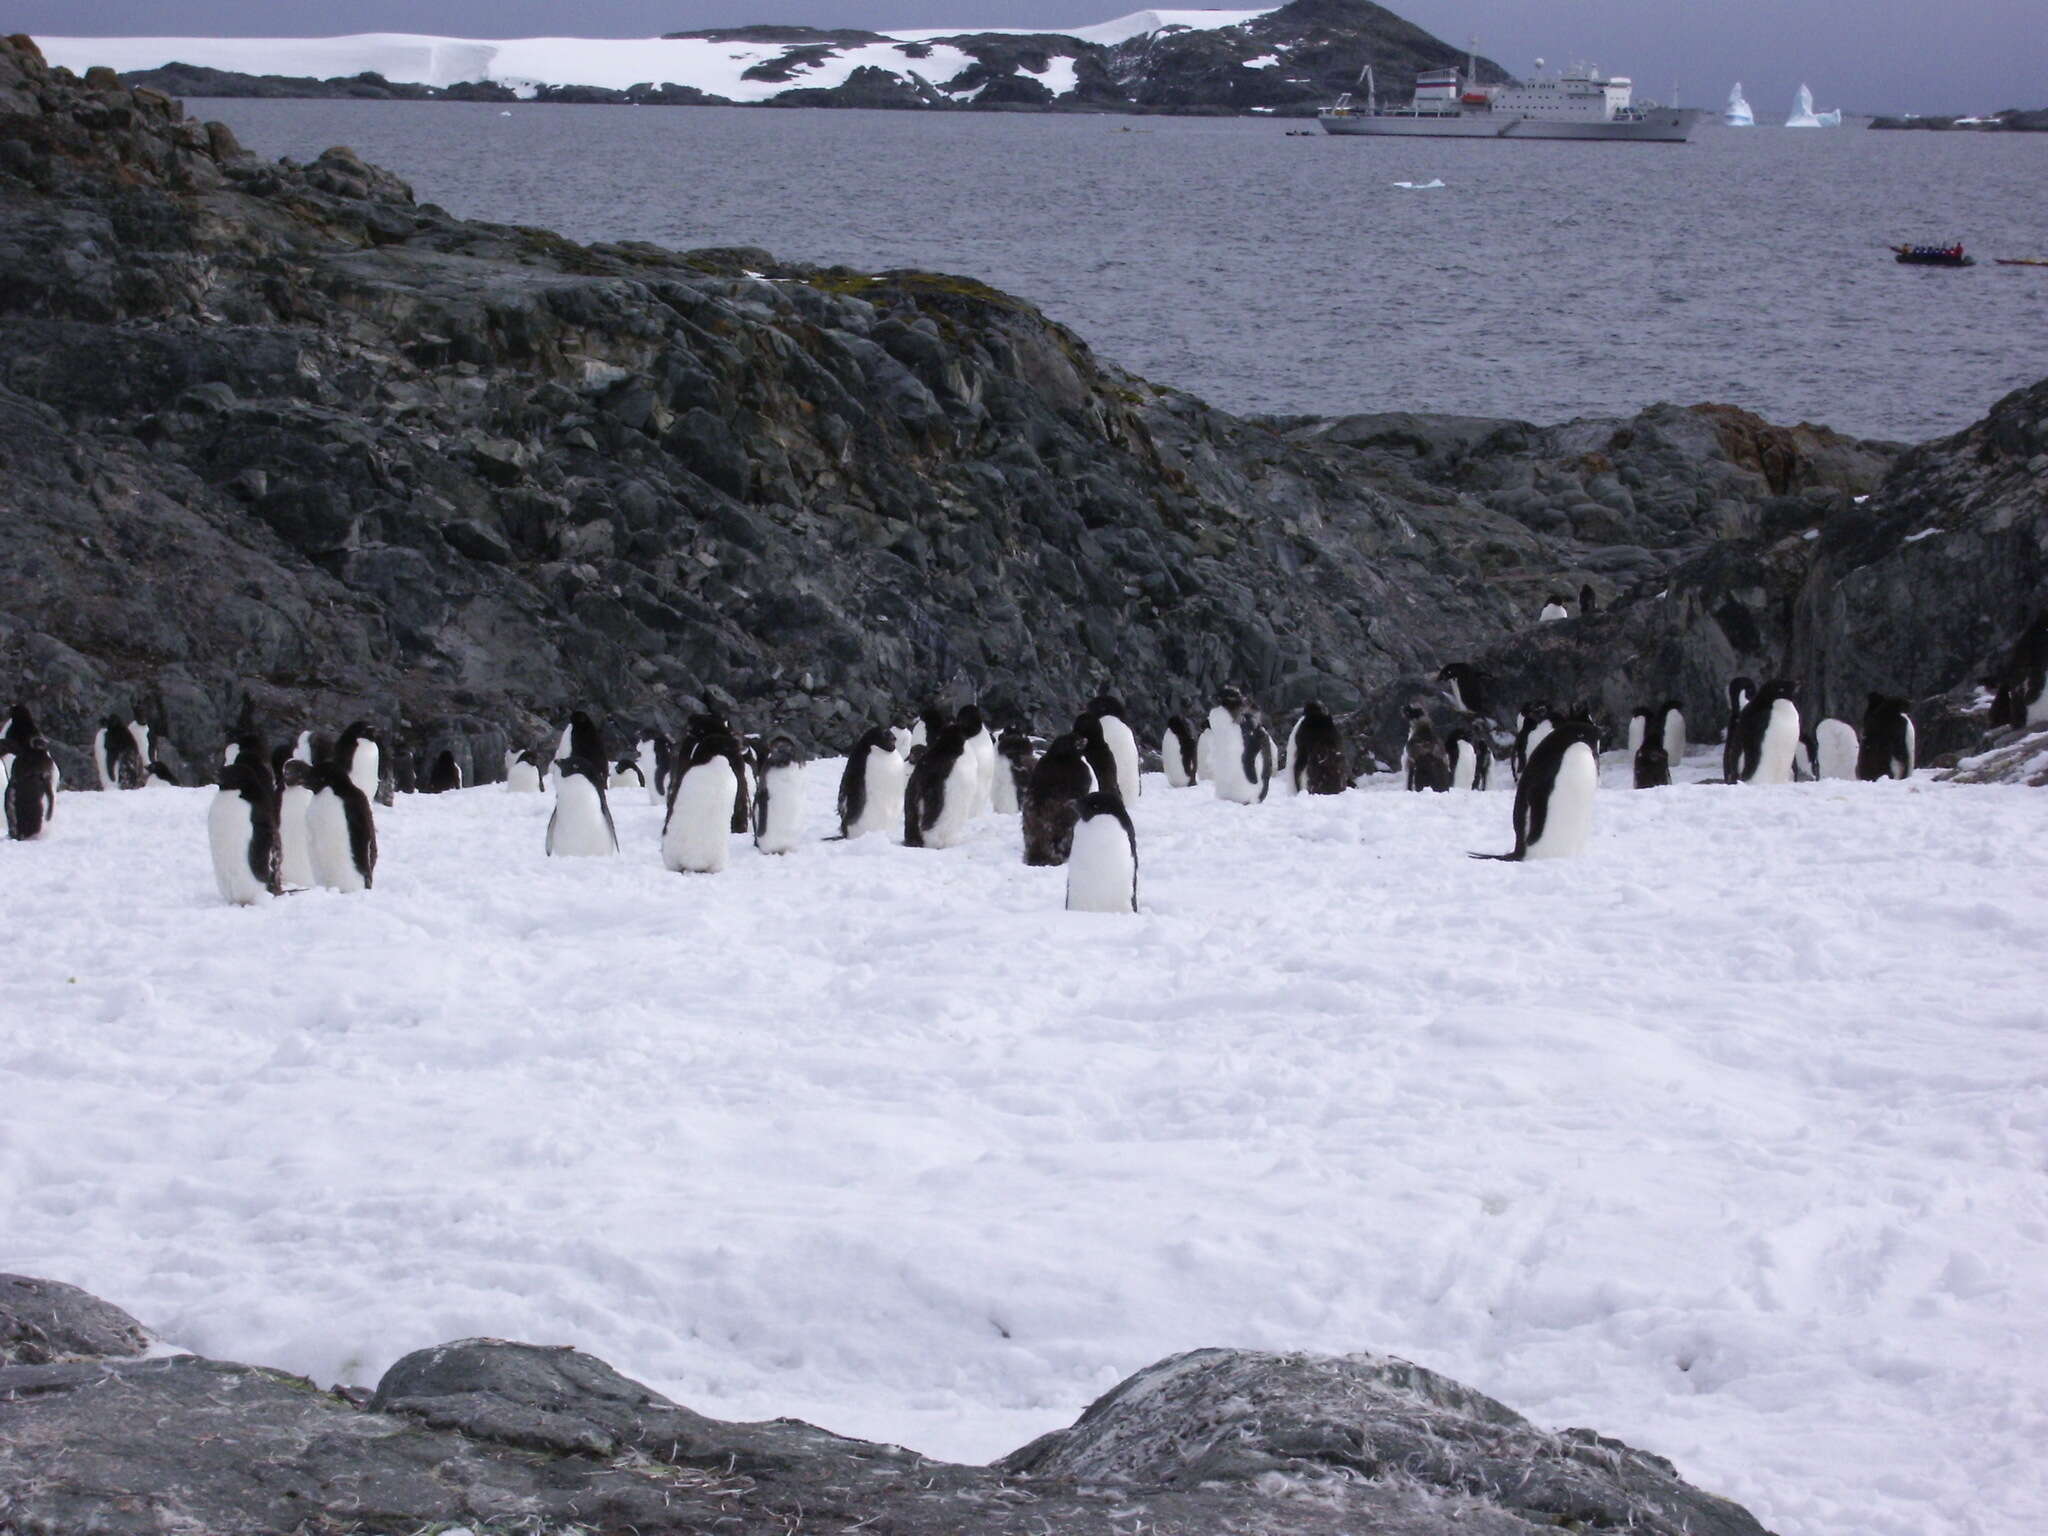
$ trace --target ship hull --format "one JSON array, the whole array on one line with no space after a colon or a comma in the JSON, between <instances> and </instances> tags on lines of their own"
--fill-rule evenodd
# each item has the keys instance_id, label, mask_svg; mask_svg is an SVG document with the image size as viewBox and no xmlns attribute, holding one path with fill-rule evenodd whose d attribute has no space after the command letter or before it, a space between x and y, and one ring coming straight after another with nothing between
<instances>
[{"instance_id":1,"label":"ship hull","mask_svg":"<svg viewBox=\"0 0 2048 1536\"><path fill-rule=\"evenodd\" d=\"M1326 110L1318 115L1323 130L1333 135L1679 143L1686 142L1701 113L1694 109L1661 108L1648 111L1640 121L1616 122L1546 120L1488 112L1432 115L1382 115Z\"/></svg>"}]
</instances>

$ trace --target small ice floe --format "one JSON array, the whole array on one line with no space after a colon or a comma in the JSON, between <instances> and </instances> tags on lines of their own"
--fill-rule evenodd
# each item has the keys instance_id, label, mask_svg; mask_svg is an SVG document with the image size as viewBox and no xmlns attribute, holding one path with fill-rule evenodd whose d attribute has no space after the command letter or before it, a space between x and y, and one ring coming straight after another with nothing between
<instances>
[{"instance_id":1,"label":"small ice floe","mask_svg":"<svg viewBox=\"0 0 2048 1536\"><path fill-rule=\"evenodd\" d=\"M509 117L513 115L509 110L503 110L498 114L502 117Z\"/></svg>"},{"instance_id":2,"label":"small ice floe","mask_svg":"<svg viewBox=\"0 0 2048 1536\"><path fill-rule=\"evenodd\" d=\"M1440 179L1433 179L1427 182L1400 181L1393 184L1396 188L1416 190L1424 190L1444 188L1446 184Z\"/></svg>"}]
</instances>

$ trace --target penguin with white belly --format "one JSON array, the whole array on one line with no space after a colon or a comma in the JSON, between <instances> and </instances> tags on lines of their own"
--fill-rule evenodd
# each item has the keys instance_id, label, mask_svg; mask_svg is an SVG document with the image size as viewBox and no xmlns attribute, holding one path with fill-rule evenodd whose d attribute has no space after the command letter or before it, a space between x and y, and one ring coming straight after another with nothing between
<instances>
[{"instance_id":1,"label":"penguin with white belly","mask_svg":"<svg viewBox=\"0 0 2048 1536\"><path fill-rule=\"evenodd\" d=\"M1126 802L1142 793L1139 749L1135 736L1128 723L1121 700L1102 693L1090 701L1088 711L1098 722L1097 728L1117 764L1118 792Z\"/></svg>"},{"instance_id":2,"label":"penguin with white belly","mask_svg":"<svg viewBox=\"0 0 2048 1536\"><path fill-rule=\"evenodd\" d=\"M1593 799L1598 783L1597 732L1589 723L1568 720L1554 727L1530 752L1517 785L1513 810L1515 848L1506 854L1471 854L1475 858L1505 861L1572 856L1583 851L1590 833Z\"/></svg>"},{"instance_id":3,"label":"penguin with white belly","mask_svg":"<svg viewBox=\"0 0 2048 1536\"><path fill-rule=\"evenodd\" d=\"M994 786L997 770L997 753L995 737L977 706L970 704L959 709L954 722L962 733L965 751L975 770L974 805L970 814L977 816L988 813L994 806Z\"/></svg>"},{"instance_id":4,"label":"penguin with white belly","mask_svg":"<svg viewBox=\"0 0 2048 1536\"><path fill-rule=\"evenodd\" d=\"M1122 795L1123 788L1119 762L1102 731L1102 719L1091 710L1077 716L1073 733L1081 742L1083 754L1093 776L1095 790Z\"/></svg>"},{"instance_id":5,"label":"penguin with white belly","mask_svg":"<svg viewBox=\"0 0 2048 1536\"><path fill-rule=\"evenodd\" d=\"M803 822L806 762L794 738L779 734L767 743L759 769L753 808L754 845L763 854L784 854L794 849L799 841Z\"/></svg>"},{"instance_id":6,"label":"penguin with white belly","mask_svg":"<svg viewBox=\"0 0 2048 1536\"><path fill-rule=\"evenodd\" d=\"M1080 800L1067 863L1066 911L1128 914L1137 912L1137 859L1134 830L1122 799L1114 794L1092 792Z\"/></svg>"},{"instance_id":7,"label":"penguin with white belly","mask_svg":"<svg viewBox=\"0 0 2048 1536\"><path fill-rule=\"evenodd\" d=\"M991 799L994 812L1018 815L1037 755L1036 743L1028 731L1018 725L1002 731L997 742L997 761Z\"/></svg>"},{"instance_id":8,"label":"penguin with white belly","mask_svg":"<svg viewBox=\"0 0 2048 1536\"><path fill-rule=\"evenodd\" d=\"M602 762L574 756L557 761L556 801L547 827L544 846L547 857L598 857L616 855L619 845L607 798L607 777Z\"/></svg>"},{"instance_id":9,"label":"penguin with white belly","mask_svg":"<svg viewBox=\"0 0 2048 1536\"><path fill-rule=\"evenodd\" d=\"M1912 777L1917 761L1917 737L1909 700L1872 691L1868 696L1860 749L1857 756L1855 775L1859 780L1872 781L1882 778L1905 779Z\"/></svg>"},{"instance_id":10,"label":"penguin with white belly","mask_svg":"<svg viewBox=\"0 0 2048 1536\"><path fill-rule=\"evenodd\" d=\"M460 790L463 786L463 777L458 760L451 749L445 749L434 759L423 787L426 793L439 794Z\"/></svg>"},{"instance_id":11,"label":"penguin with white belly","mask_svg":"<svg viewBox=\"0 0 2048 1536\"><path fill-rule=\"evenodd\" d=\"M2043 610L2019 636L1996 676L1985 680L1994 693L1990 725L2021 730L2048 721L2048 610Z\"/></svg>"},{"instance_id":12,"label":"penguin with white belly","mask_svg":"<svg viewBox=\"0 0 2048 1536\"><path fill-rule=\"evenodd\" d=\"M978 791L979 767L968 752L964 730L955 722L927 740L925 752L911 772L904 798L904 846L945 849L961 843L968 832Z\"/></svg>"},{"instance_id":13,"label":"penguin with white belly","mask_svg":"<svg viewBox=\"0 0 2048 1536\"><path fill-rule=\"evenodd\" d=\"M730 856L731 810L742 779L741 749L736 737L703 730L694 734L673 769L661 843L664 865L674 872L713 873L725 869Z\"/></svg>"},{"instance_id":14,"label":"penguin with white belly","mask_svg":"<svg viewBox=\"0 0 2048 1536\"><path fill-rule=\"evenodd\" d=\"M1446 740L1450 758L1453 790L1485 791L1489 784L1493 751L1487 732L1482 727L1462 726L1453 730Z\"/></svg>"},{"instance_id":15,"label":"penguin with white belly","mask_svg":"<svg viewBox=\"0 0 2048 1536\"><path fill-rule=\"evenodd\" d=\"M1349 766L1342 734L1329 712L1320 700L1312 699L1306 704L1290 738L1289 771L1295 792L1321 796L1337 795L1349 787Z\"/></svg>"},{"instance_id":16,"label":"penguin with white belly","mask_svg":"<svg viewBox=\"0 0 2048 1536\"><path fill-rule=\"evenodd\" d=\"M223 899L233 905L252 905L281 893L278 811L271 774L255 754L249 760L228 765L220 776L219 789L208 811L208 836L216 882Z\"/></svg>"},{"instance_id":17,"label":"penguin with white belly","mask_svg":"<svg viewBox=\"0 0 2048 1536\"><path fill-rule=\"evenodd\" d=\"M1271 739L1257 719L1256 713L1235 687L1226 687L1219 693L1219 702L1210 712L1208 723L1212 745L1210 766L1218 799L1240 804L1255 804L1266 800L1271 778L1274 752Z\"/></svg>"},{"instance_id":18,"label":"penguin with white belly","mask_svg":"<svg viewBox=\"0 0 2048 1536\"><path fill-rule=\"evenodd\" d=\"M906 771L905 760L898 750L898 731L884 725L867 730L848 754L841 779L837 805L841 838L856 838L873 831L889 831L902 824Z\"/></svg>"},{"instance_id":19,"label":"penguin with white belly","mask_svg":"<svg viewBox=\"0 0 2048 1536\"><path fill-rule=\"evenodd\" d=\"M546 774L540 751L533 749L524 749L512 754L506 770L505 787L507 793L537 793L544 788Z\"/></svg>"},{"instance_id":20,"label":"penguin with white belly","mask_svg":"<svg viewBox=\"0 0 2048 1536\"><path fill-rule=\"evenodd\" d=\"M1738 722L1739 750L1737 782L1772 785L1794 782L1795 762L1801 748L1800 713L1792 699L1793 685L1786 679L1774 679L1764 685L1745 708Z\"/></svg>"},{"instance_id":21,"label":"penguin with white belly","mask_svg":"<svg viewBox=\"0 0 2048 1536\"><path fill-rule=\"evenodd\" d=\"M1661 715L1663 745L1668 765L1674 769L1683 763L1687 745L1687 723L1680 701L1674 698L1665 700L1653 714Z\"/></svg>"},{"instance_id":22,"label":"penguin with white belly","mask_svg":"<svg viewBox=\"0 0 2048 1536\"><path fill-rule=\"evenodd\" d=\"M1757 686L1754 680L1746 676L1737 676L1727 684L1728 710L1723 756L1723 778L1729 784L1739 782L1741 774L1743 717L1756 694Z\"/></svg>"},{"instance_id":23,"label":"penguin with white belly","mask_svg":"<svg viewBox=\"0 0 2048 1536\"><path fill-rule=\"evenodd\" d=\"M109 715L95 741L95 758L100 769L103 788L127 790L144 787L148 778L147 730L138 723L124 722L119 715Z\"/></svg>"},{"instance_id":24,"label":"penguin with white belly","mask_svg":"<svg viewBox=\"0 0 2048 1536\"><path fill-rule=\"evenodd\" d=\"M1469 663L1453 662L1441 667L1436 680L1447 685L1445 689L1454 706L1462 713L1485 716L1490 714L1491 682L1487 675Z\"/></svg>"},{"instance_id":25,"label":"penguin with white belly","mask_svg":"<svg viewBox=\"0 0 2048 1536\"><path fill-rule=\"evenodd\" d=\"M308 816L314 794L310 786L311 766L295 757L285 760L280 773L276 827L279 852L279 876L282 886L309 888L317 884L311 855Z\"/></svg>"},{"instance_id":26,"label":"penguin with white belly","mask_svg":"<svg viewBox=\"0 0 2048 1536\"><path fill-rule=\"evenodd\" d=\"M1197 782L1197 744L1195 734L1183 716L1175 714L1168 718L1161 741L1160 749L1166 781L1171 788L1188 788Z\"/></svg>"},{"instance_id":27,"label":"penguin with white belly","mask_svg":"<svg viewBox=\"0 0 2048 1536\"><path fill-rule=\"evenodd\" d=\"M1637 753L1644 743L1654 711L1649 705L1638 705L1632 710L1627 730L1626 749L1631 756Z\"/></svg>"},{"instance_id":28,"label":"penguin with white belly","mask_svg":"<svg viewBox=\"0 0 2048 1536\"><path fill-rule=\"evenodd\" d=\"M1859 745L1856 729L1845 721L1826 717L1817 724L1814 735L1816 771L1818 778L1832 780L1854 780L1857 776Z\"/></svg>"},{"instance_id":29,"label":"penguin with white belly","mask_svg":"<svg viewBox=\"0 0 2048 1536\"><path fill-rule=\"evenodd\" d=\"M313 795L306 813L309 850L316 884L349 894L372 888L377 851L372 802L348 770L345 759L338 756L314 767L306 782Z\"/></svg>"},{"instance_id":30,"label":"penguin with white belly","mask_svg":"<svg viewBox=\"0 0 2048 1536\"><path fill-rule=\"evenodd\" d=\"M336 744L333 760L340 763L349 776L367 798L378 795L382 771L381 746L374 728L368 722L359 720L347 726Z\"/></svg>"},{"instance_id":31,"label":"penguin with white belly","mask_svg":"<svg viewBox=\"0 0 2048 1536\"><path fill-rule=\"evenodd\" d=\"M1548 702L1539 700L1526 703L1521 710L1510 761L1512 775L1518 783L1523 774L1528 756L1553 727L1553 709Z\"/></svg>"}]
</instances>

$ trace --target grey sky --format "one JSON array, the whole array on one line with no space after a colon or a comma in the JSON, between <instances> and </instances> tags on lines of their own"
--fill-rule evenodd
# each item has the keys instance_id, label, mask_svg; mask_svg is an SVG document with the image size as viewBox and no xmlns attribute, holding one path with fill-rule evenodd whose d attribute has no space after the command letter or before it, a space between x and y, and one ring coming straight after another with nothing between
<instances>
[{"instance_id":1,"label":"grey sky","mask_svg":"<svg viewBox=\"0 0 2048 1536\"><path fill-rule=\"evenodd\" d=\"M1686 104L1719 106L1738 77L1761 122L1783 117L1801 80L1810 82L1822 110L1950 112L2048 106L2048 0L1401 0L1391 8L1452 42L1478 34L1482 51L1521 73L1539 55L1556 64L1582 58L1635 78L1640 93L1665 100L1676 78ZM1140 9L1137 0L644 0L586 0L572 6L543 0L357 0L346 6L320 6L265 0L15 0L2 18L4 29L67 35L317 35L371 30L484 37L547 35L631 36L761 21L868 27L1076 26Z\"/></svg>"}]
</instances>

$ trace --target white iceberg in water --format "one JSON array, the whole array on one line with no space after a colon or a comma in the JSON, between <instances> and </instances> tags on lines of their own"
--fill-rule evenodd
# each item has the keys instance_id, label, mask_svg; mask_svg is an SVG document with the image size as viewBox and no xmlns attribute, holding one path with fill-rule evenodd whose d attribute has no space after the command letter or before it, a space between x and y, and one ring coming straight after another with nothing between
<instances>
[{"instance_id":1,"label":"white iceberg in water","mask_svg":"<svg viewBox=\"0 0 2048 1536\"><path fill-rule=\"evenodd\" d=\"M1815 113L1811 89L1803 82L1796 96L1794 110L1784 126L1791 128L1840 127L1842 115L1838 109L1821 115Z\"/></svg>"},{"instance_id":2,"label":"white iceberg in water","mask_svg":"<svg viewBox=\"0 0 2048 1536\"><path fill-rule=\"evenodd\" d=\"M1425 190L1443 188L1446 184L1439 178L1423 183L1408 181L1400 181L1393 184L1396 188L1416 190Z\"/></svg>"},{"instance_id":3,"label":"white iceberg in water","mask_svg":"<svg viewBox=\"0 0 2048 1536\"><path fill-rule=\"evenodd\" d=\"M1744 97L1741 83L1737 81L1732 90L1722 116L1723 124L1732 127L1745 127L1754 126L1754 117L1752 109Z\"/></svg>"}]
</instances>

